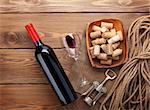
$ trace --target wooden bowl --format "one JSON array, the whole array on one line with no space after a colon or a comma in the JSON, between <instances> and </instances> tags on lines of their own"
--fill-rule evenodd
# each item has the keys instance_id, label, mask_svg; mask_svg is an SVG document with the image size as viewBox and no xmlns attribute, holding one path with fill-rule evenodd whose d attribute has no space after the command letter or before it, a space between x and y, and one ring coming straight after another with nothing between
<instances>
[{"instance_id":1,"label":"wooden bowl","mask_svg":"<svg viewBox=\"0 0 150 110\"><path fill-rule=\"evenodd\" d=\"M95 21L89 24L88 25L86 31L86 41L87 51L91 65L93 66L91 67L100 68L110 68L118 66L126 62L126 61L128 57L127 41L125 36L123 26L121 21L117 19L103 19L101 20ZM116 61L114 59L112 65L104 65L100 64L100 60L96 59L97 58L93 59L92 59L89 49L92 45L91 42L90 34L92 31L93 24L94 25L100 26L102 21L103 22L113 23L114 27L118 32L119 30L122 31L123 35L123 41L121 41L119 47L117 47L123 49L123 53L120 57L120 59Z\"/></svg>"}]
</instances>

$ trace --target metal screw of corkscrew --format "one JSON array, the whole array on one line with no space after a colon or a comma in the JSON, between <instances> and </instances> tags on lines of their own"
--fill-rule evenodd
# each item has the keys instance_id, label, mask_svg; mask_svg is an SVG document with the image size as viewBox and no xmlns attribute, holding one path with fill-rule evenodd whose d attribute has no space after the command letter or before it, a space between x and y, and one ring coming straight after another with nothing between
<instances>
[{"instance_id":1,"label":"metal screw of corkscrew","mask_svg":"<svg viewBox=\"0 0 150 110\"><path fill-rule=\"evenodd\" d=\"M117 76L117 74L113 71L109 69L105 72L105 74L106 78L100 83L101 82L95 81L93 82L91 87L85 92L81 95L86 97L84 97L84 101L90 106L92 106L96 104L96 103L102 95L106 93L107 91L106 87L104 87L104 85L108 80L112 80L116 78ZM112 72L113 74L113 76L111 76L107 73Z\"/></svg>"}]
</instances>

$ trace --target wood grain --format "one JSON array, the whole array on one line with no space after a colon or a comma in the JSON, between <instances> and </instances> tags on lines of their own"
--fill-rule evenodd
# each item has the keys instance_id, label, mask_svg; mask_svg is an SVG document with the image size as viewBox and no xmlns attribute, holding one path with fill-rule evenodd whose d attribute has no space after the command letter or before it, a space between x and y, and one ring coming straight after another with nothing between
<instances>
[{"instance_id":1,"label":"wood grain","mask_svg":"<svg viewBox=\"0 0 150 110\"><path fill-rule=\"evenodd\" d=\"M61 105L56 95L52 89L51 89L49 85L0 85L0 91L1 89L0 95L1 93L0 107L4 107L0 110L55 110L57 107Z\"/></svg>"},{"instance_id":2,"label":"wood grain","mask_svg":"<svg viewBox=\"0 0 150 110\"><path fill-rule=\"evenodd\" d=\"M34 49L16 49L18 50L12 49L1 49L0 52L0 75L1 77L0 84L10 84L14 83L14 84L18 83L29 84L46 84L48 83L43 73L43 72L40 67L36 61L35 57L34 56ZM70 68L74 61L71 58L67 57L67 54L65 50L63 49L56 49L54 50L63 67L65 70L66 74L70 74L71 72Z\"/></svg>"},{"instance_id":3,"label":"wood grain","mask_svg":"<svg viewBox=\"0 0 150 110\"><path fill-rule=\"evenodd\" d=\"M1 55L0 62L0 77L0 94L2 101L0 101L0 107L4 107L3 108L2 110L33 110L31 109L40 110L54 110L58 108L60 110L76 110L77 107L80 110L89 109L88 107L83 105L83 101L80 102L81 104L78 103L74 105L70 105L66 107L60 107L60 104L58 100L51 87L49 86L47 81L44 75L39 66L35 60L34 55L34 49L0 49L0 57ZM72 71L73 65L74 61L68 57L67 57L64 49L55 49L55 52L59 59L68 76L71 74L76 74L76 72ZM89 62L84 62L84 64L83 65L79 65L79 63L76 64L80 66L74 66L74 69L78 72L89 72L90 75L93 74L97 75L98 80L103 80L105 75L101 74L99 70L93 70L88 63ZM108 87L112 87L110 86L114 83L110 82L107 86ZM87 56L83 57L87 59ZM73 75L73 77L72 78L77 75ZM81 70L76 70L76 69L80 69ZM85 66L88 65L88 67ZM78 67L81 66L80 68Z\"/></svg>"},{"instance_id":4,"label":"wood grain","mask_svg":"<svg viewBox=\"0 0 150 110\"><path fill-rule=\"evenodd\" d=\"M117 18L119 19L123 22L123 26L126 34L128 29L132 21L134 21L137 17L149 14L150 13L119 13L121 14L115 13L87 13L89 14L81 13L54 13L52 14L1 14L0 19L1 19L0 28L0 48L33 48L33 45L30 40L25 33L21 34L16 32L21 32L21 31L25 32L24 26L28 23L31 22L34 24L38 31L44 33L46 32L47 33L46 37L43 37L42 40L47 44L53 47L54 48L62 48L63 46L60 38L65 35L63 33L76 32L80 33L84 38L85 36L85 31L87 24L93 21L105 18ZM41 22L41 19L45 21L47 22Z\"/></svg>"},{"instance_id":5,"label":"wood grain","mask_svg":"<svg viewBox=\"0 0 150 110\"><path fill-rule=\"evenodd\" d=\"M0 3L0 12L3 13L17 12L21 13L26 12L148 12L149 10L150 3L149 0L68 0L47 0L1 0Z\"/></svg>"},{"instance_id":6,"label":"wood grain","mask_svg":"<svg viewBox=\"0 0 150 110\"><path fill-rule=\"evenodd\" d=\"M53 90L48 86L50 85L45 85L41 84L37 85L29 85L25 84L27 85L0 85L1 95L2 96L1 99L0 104L1 110L78 110L90 110L90 108L82 101L84 100L80 98L71 104L70 104L66 106L62 106Z\"/></svg>"},{"instance_id":7,"label":"wood grain","mask_svg":"<svg viewBox=\"0 0 150 110\"><path fill-rule=\"evenodd\" d=\"M4 85L23 84L37 85L40 84L48 84L48 82L40 67L36 61L34 55L34 49L0 49L0 57L1 55L0 62L0 77L0 85ZM92 68L89 62L87 54L85 48L82 52L81 57L79 62L75 62L73 59L69 58L64 49L56 49L54 50L59 60L63 67L71 82L73 86L77 92L81 93L87 89L88 88L80 88L79 86L81 79L79 78L84 77L81 75L84 75L90 83L91 82L94 80L101 81L105 78L104 71L105 73L105 69L98 69ZM106 85L109 91L113 83L112 81L108 81L110 82L106 84ZM118 74L119 67L114 69Z\"/></svg>"},{"instance_id":8,"label":"wood grain","mask_svg":"<svg viewBox=\"0 0 150 110\"><path fill-rule=\"evenodd\" d=\"M35 60L34 55L34 49L0 49L0 54L1 58L0 62L0 79L0 93L2 101L0 101L0 107L2 106L4 110L33 110L31 109L40 110L46 110L44 109L53 110L57 108L57 107L61 110L68 110L73 109L71 110L76 110L77 106L79 110L83 110L84 106L82 106L83 104L76 106L63 107L63 108L57 106L60 105L51 87L49 86L47 81L44 75L39 66ZM55 52L59 59L67 74L74 74L71 69L74 62L73 60L67 57L65 52L64 49L55 49ZM98 74L97 73L101 72L99 70L95 70L98 71L95 73L101 81L104 77L104 75L102 74ZM86 63L85 62L80 69L85 69L77 71L83 72L85 70ZM86 67L86 72L92 73L90 72L92 71L88 66L89 70L88 71ZM109 87L111 87L112 83L113 82L109 82ZM74 68L77 69L79 68Z\"/></svg>"},{"instance_id":9,"label":"wood grain","mask_svg":"<svg viewBox=\"0 0 150 110\"><path fill-rule=\"evenodd\" d=\"M4 32L0 33L0 39L1 45L0 43L0 48L14 48L12 49L17 48L35 48L35 47L28 35L25 31L23 32L19 32L20 31L16 32ZM53 48L62 48L64 47L62 41L62 37L65 37L65 34L54 33L48 32L50 33L39 32L39 34L42 40L45 44L47 44Z\"/></svg>"},{"instance_id":10,"label":"wood grain","mask_svg":"<svg viewBox=\"0 0 150 110\"><path fill-rule=\"evenodd\" d=\"M66 33L73 32L77 32L85 38L85 29L88 23L97 20L105 18L119 18L123 23L126 35L129 27L132 21L133 21L138 17L149 14L149 10L150 4L149 0L0 0L0 110L62 110L89 110L90 107L84 106L83 100L79 103L74 103L64 107L60 107L61 105L56 95L52 89L49 85L41 69L37 63L34 56L34 47L31 41L28 37L24 27L27 23L32 22L35 26L42 37L44 35L40 33L46 33L42 39L44 43L50 45L54 50L57 56L65 71L70 79L74 87L81 72L87 77L89 77L89 81L97 80L102 81L104 78L104 69L100 70L91 68L85 49L81 52L85 53L81 55L81 62L76 62L67 56L66 52L62 44L61 39ZM109 81L106 86L109 90L114 82ZM119 70L119 68L115 68L115 72Z\"/></svg>"}]
</instances>

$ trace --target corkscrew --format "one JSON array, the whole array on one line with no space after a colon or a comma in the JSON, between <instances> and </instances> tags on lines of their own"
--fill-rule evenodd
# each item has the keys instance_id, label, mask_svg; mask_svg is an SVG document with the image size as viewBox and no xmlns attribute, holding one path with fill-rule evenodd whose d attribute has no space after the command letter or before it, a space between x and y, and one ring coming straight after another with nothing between
<instances>
[{"instance_id":1,"label":"corkscrew","mask_svg":"<svg viewBox=\"0 0 150 110\"><path fill-rule=\"evenodd\" d=\"M84 101L90 106L92 106L96 104L96 103L102 95L106 94L107 90L105 86L104 88L104 84L109 80L112 80L116 78L117 76L117 74L113 71L109 69L105 72L105 74L106 78L100 83L101 82L95 81L93 82L91 87L85 92L81 95L84 96ZM113 76L112 76L108 74L109 72L113 73Z\"/></svg>"}]
</instances>

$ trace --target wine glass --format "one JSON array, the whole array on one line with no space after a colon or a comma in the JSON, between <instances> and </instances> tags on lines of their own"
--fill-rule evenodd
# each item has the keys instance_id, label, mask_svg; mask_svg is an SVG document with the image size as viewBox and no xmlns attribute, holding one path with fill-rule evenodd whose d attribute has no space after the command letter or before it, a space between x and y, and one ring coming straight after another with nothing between
<instances>
[{"instance_id":1,"label":"wine glass","mask_svg":"<svg viewBox=\"0 0 150 110\"><path fill-rule=\"evenodd\" d=\"M81 67L85 67L83 63L83 56L81 56L81 55L83 51L81 50L85 50L82 48L84 48L83 44L85 43L81 41L85 41L82 38L82 34L80 33L69 33L64 37L63 38L63 43L67 51L69 57L73 58L75 61L73 66L72 67L72 71L73 73L68 77L70 78L72 83L73 83L74 88L77 90L80 88L82 88L87 85L89 84L89 82L86 77L83 71L87 71Z\"/></svg>"}]
</instances>

